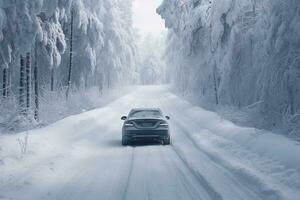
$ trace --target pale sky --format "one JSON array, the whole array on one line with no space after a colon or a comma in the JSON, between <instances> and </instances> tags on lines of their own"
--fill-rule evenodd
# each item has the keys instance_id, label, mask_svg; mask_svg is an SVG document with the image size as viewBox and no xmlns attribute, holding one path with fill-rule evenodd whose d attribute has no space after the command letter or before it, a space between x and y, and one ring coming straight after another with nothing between
<instances>
[{"instance_id":1,"label":"pale sky","mask_svg":"<svg viewBox=\"0 0 300 200\"><path fill-rule=\"evenodd\" d=\"M133 5L133 19L134 27L139 30L139 32L142 36L146 36L150 33L154 35L154 36L159 35L166 30L164 26L164 22L158 14L156 14L156 8L161 4L162 0L134 0Z\"/></svg>"}]
</instances>

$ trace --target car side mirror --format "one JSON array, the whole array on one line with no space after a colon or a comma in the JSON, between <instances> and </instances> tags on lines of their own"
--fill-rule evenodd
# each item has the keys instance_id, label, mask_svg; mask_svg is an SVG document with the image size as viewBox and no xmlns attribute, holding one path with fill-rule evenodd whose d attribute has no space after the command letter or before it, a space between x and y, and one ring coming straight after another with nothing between
<instances>
[{"instance_id":1,"label":"car side mirror","mask_svg":"<svg viewBox=\"0 0 300 200\"><path fill-rule=\"evenodd\" d=\"M165 116L167 120L170 120L170 117L169 116Z\"/></svg>"},{"instance_id":2,"label":"car side mirror","mask_svg":"<svg viewBox=\"0 0 300 200\"><path fill-rule=\"evenodd\" d=\"M121 119L122 120L126 120L128 118L126 116L122 116Z\"/></svg>"}]
</instances>

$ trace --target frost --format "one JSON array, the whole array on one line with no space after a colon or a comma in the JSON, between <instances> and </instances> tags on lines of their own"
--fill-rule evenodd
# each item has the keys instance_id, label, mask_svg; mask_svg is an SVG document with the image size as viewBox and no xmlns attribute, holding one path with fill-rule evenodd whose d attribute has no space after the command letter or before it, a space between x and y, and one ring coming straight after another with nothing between
<instances>
[{"instance_id":1,"label":"frost","mask_svg":"<svg viewBox=\"0 0 300 200\"><path fill-rule=\"evenodd\" d=\"M157 10L164 20L169 30L167 57L169 70L178 89L185 93L190 93L199 98L203 105L213 106L214 104L234 106L240 108L260 102L257 109L259 113L265 115L267 120L262 120L258 123L268 127L283 126L288 123L283 119L288 115L292 116L300 113L300 73L299 62L300 40L298 36L300 31L299 22L300 18L299 11L299 2L291 0L286 1L274 0L253 1L247 0L236 1L230 0L219 1L215 0L164 0L162 4Z\"/></svg>"},{"instance_id":2,"label":"frost","mask_svg":"<svg viewBox=\"0 0 300 200\"><path fill-rule=\"evenodd\" d=\"M70 26L70 13L74 11L74 54L74 64L78 66L74 76L80 77L86 71L93 73L96 69L103 72L103 67L113 67L120 69L119 74L123 69L127 72L119 76L130 75L125 67L134 68L135 63L134 52L136 47L133 39L131 18L126 15L131 12L131 0L126 1L116 0L112 1L106 0L29 0L17 1L3 0L0 4L0 21L1 61L0 65L9 67L12 63L11 57L18 58L20 54L24 54L37 47L39 52L42 57L38 60L43 64L47 65L49 69L60 67L62 65L67 65L63 57L67 60L68 55L67 52L69 46ZM113 55L107 58L107 53L113 53L108 50L114 50ZM103 63L113 63L113 65L108 66ZM99 57L105 58L98 61ZM113 59L107 62L105 59ZM113 80L117 82L121 80Z\"/></svg>"},{"instance_id":3,"label":"frost","mask_svg":"<svg viewBox=\"0 0 300 200\"><path fill-rule=\"evenodd\" d=\"M77 92L82 93L81 89L98 88L100 95L106 88L119 87L137 81L136 56L136 46L131 16L132 0L17 0L0 0L0 76L2 81L0 90L0 94L4 97L10 96L0 103L0 109L9 106L9 112L0 114L5 120L1 124L7 125L12 118L16 119L19 107L18 103L24 96L20 91L19 85L22 81L23 88L27 86L27 79L31 82L36 81L31 88L26 88L27 104L31 115L35 104L33 87L38 84L37 91L39 91L40 99L44 99L48 92L58 94L63 92L68 84L69 66L72 66L70 76L72 94ZM25 72L26 80L20 81L20 66L21 56L27 56L24 62L32 65L32 73ZM38 72L35 80L30 75L34 75L34 69ZM71 24L72 12L73 14L73 27ZM71 26L74 34L71 39Z\"/></svg>"}]
</instances>

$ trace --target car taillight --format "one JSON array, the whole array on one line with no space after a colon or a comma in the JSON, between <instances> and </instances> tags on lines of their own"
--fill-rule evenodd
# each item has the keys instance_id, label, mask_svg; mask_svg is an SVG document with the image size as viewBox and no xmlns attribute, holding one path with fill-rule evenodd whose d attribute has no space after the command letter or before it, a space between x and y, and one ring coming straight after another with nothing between
<instances>
[{"instance_id":1,"label":"car taillight","mask_svg":"<svg viewBox=\"0 0 300 200\"><path fill-rule=\"evenodd\" d=\"M130 127L134 126L132 122L125 122L124 126L126 127Z\"/></svg>"}]
</instances>

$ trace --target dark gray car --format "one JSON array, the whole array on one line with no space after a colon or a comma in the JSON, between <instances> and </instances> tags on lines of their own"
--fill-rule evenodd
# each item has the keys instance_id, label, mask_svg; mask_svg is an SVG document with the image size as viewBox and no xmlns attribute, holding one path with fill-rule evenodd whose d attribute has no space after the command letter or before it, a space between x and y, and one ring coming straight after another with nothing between
<instances>
[{"instance_id":1,"label":"dark gray car","mask_svg":"<svg viewBox=\"0 0 300 200\"><path fill-rule=\"evenodd\" d=\"M162 111L158 108L137 108L131 110L128 116L124 116L121 118L124 122L122 130L122 145L127 145L132 142L141 141L158 141L165 145L169 145L170 143L169 125L167 120L171 118L167 116L163 116Z\"/></svg>"}]
</instances>

